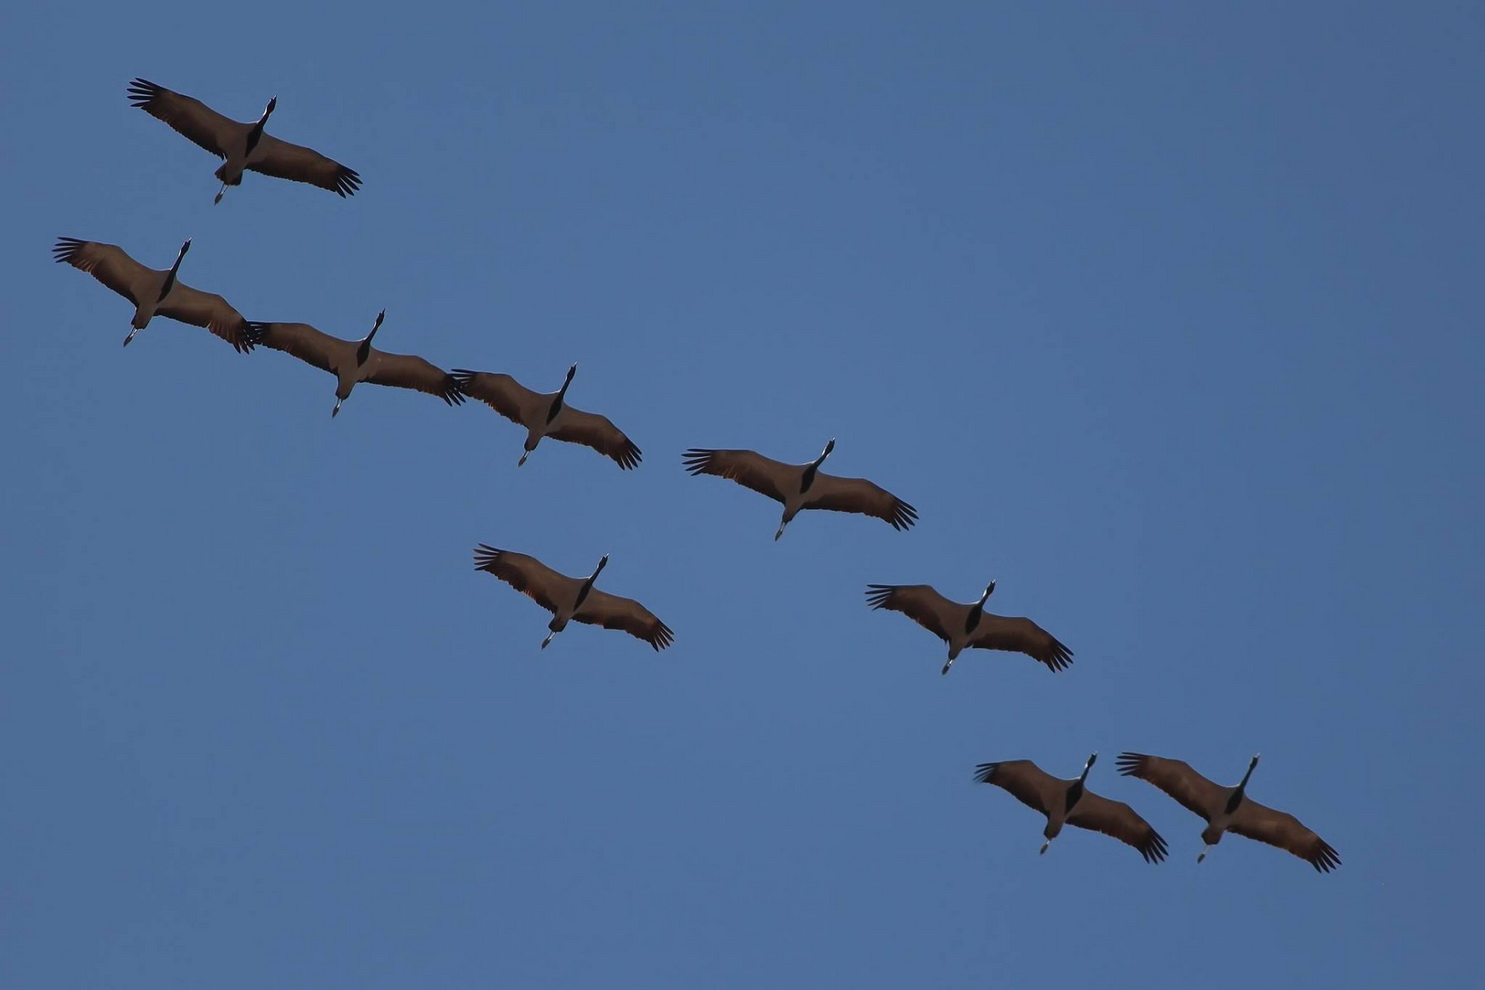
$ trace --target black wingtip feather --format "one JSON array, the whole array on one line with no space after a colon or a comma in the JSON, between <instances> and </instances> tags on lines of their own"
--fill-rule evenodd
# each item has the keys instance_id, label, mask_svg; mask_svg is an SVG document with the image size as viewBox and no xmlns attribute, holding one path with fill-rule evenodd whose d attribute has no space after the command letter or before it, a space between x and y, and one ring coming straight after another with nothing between
<instances>
[{"instance_id":1,"label":"black wingtip feather","mask_svg":"<svg viewBox=\"0 0 1485 990\"><path fill-rule=\"evenodd\" d=\"M336 186L335 191L343 198L354 195L360 187L362 180L356 171L341 165L336 177Z\"/></svg>"},{"instance_id":2,"label":"black wingtip feather","mask_svg":"<svg viewBox=\"0 0 1485 990\"><path fill-rule=\"evenodd\" d=\"M1130 752L1123 752L1115 760L1117 771L1123 775L1134 776L1143 769L1144 761L1148 758L1146 754L1142 754Z\"/></svg>"},{"instance_id":3,"label":"black wingtip feather","mask_svg":"<svg viewBox=\"0 0 1485 990\"><path fill-rule=\"evenodd\" d=\"M868 585L866 593L867 603L873 609L883 608L897 589L897 586L883 585L874 585Z\"/></svg>"},{"instance_id":4,"label":"black wingtip feather","mask_svg":"<svg viewBox=\"0 0 1485 990\"><path fill-rule=\"evenodd\" d=\"M473 553L474 565L477 570L487 570L505 551L482 543L475 546Z\"/></svg>"},{"instance_id":5,"label":"black wingtip feather","mask_svg":"<svg viewBox=\"0 0 1485 990\"><path fill-rule=\"evenodd\" d=\"M54 260L59 263L72 263L78 253L88 244L86 240L70 237L59 237L52 249Z\"/></svg>"},{"instance_id":6,"label":"black wingtip feather","mask_svg":"<svg viewBox=\"0 0 1485 990\"><path fill-rule=\"evenodd\" d=\"M642 451L630 440L623 449L618 452L614 457L621 469L628 470L634 469L642 460Z\"/></svg>"},{"instance_id":7,"label":"black wingtip feather","mask_svg":"<svg viewBox=\"0 0 1485 990\"><path fill-rule=\"evenodd\" d=\"M888 520L893 527L900 531L906 530L915 524L918 517L915 507L898 498L893 505L892 517Z\"/></svg>"},{"instance_id":8,"label":"black wingtip feather","mask_svg":"<svg viewBox=\"0 0 1485 990\"><path fill-rule=\"evenodd\" d=\"M129 83L127 91L128 97L133 101L132 106L136 108L143 108L163 91L165 88L142 78L136 78Z\"/></svg>"},{"instance_id":9,"label":"black wingtip feather","mask_svg":"<svg viewBox=\"0 0 1485 990\"><path fill-rule=\"evenodd\" d=\"M994 762L977 765L973 780L979 783L986 784L990 783L990 779L1000 764L999 762Z\"/></svg>"},{"instance_id":10,"label":"black wingtip feather","mask_svg":"<svg viewBox=\"0 0 1485 990\"><path fill-rule=\"evenodd\" d=\"M714 449L690 448L683 453L683 463L685 468L690 474L695 475L702 473L709 464L712 457L716 452Z\"/></svg>"},{"instance_id":11,"label":"black wingtip feather","mask_svg":"<svg viewBox=\"0 0 1485 990\"><path fill-rule=\"evenodd\" d=\"M443 385L443 392L439 395L450 406L461 405L465 400L465 396L455 376L446 373Z\"/></svg>"}]
</instances>

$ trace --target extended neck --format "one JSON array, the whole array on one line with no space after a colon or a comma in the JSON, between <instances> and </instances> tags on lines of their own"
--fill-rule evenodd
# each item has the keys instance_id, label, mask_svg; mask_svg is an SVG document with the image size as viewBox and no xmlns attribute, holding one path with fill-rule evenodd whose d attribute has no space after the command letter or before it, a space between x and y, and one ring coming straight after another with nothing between
<instances>
[{"instance_id":1,"label":"extended neck","mask_svg":"<svg viewBox=\"0 0 1485 990\"><path fill-rule=\"evenodd\" d=\"M812 465L813 468L818 469L824 461L830 454L833 450L835 445L835 439L833 438L827 442L827 443L821 454L815 460Z\"/></svg>"},{"instance_id":2,"label":"extended neck","mask_svg":"<svg viewBox=\"0 0 1485 990\"><path fill-rule=\"evenodd\" d=\"M253 126L248 135L246 143L246 150L250 153L261 139L267 122L276 105L276 97L270 99L261 117Z\"/></svg>"},{"instance_id":3,"label":"extended neck","mask_svg":"<svg viewBox=\"0 0 1485 990\"><path fill-rule=\"evenodd\" d=\"M986 588L980 599L971 607L966 619L965 630L966 635L973 632L983 613L986 600L993 592L996 583L992 581Z\"/></svg>"},{"instance_id":4,"label":"extended neck","mask_svg":"<svg viewBox=\"0 0 1485 990\"><path fill-rule=\"evenodd\" d=\"M569 369L562 385L552 400L547 413L546 422L551 425L563 407L565 395L576 373L577 365L573 364Z\"/></svg>"},{"instance_id":5,"label":"extended neck","mask_svg":"<svg viewBox=\"0 0 1485 990\"><path fill-rule=\"evenodd\" d=\"M1239 784L1234 788L1228 799L1225 810L1228 815L1235 813L1238 807L1242 803L1248 782L1259 760L1259 756L1255 755L1251 760L1248 768Z\"/></svg>"},{"instance_id":6,"label":"extended neck","mask_svg":"<svg viewBox=\"0 0 1485 990\"><path fill-rule=\"evenodd\" d=\"M586 579L581 588L577 597L578 604L581 604L586 598L591 590L599 575L608 562L608 555L603 555L593 573Z\"/></svg>"},{"instance_id":7,"label":"extended neck","mask_svg":"<svg viewBox=\"0 0 1485 990\"><path fill-rule=\"evenodd\" d=\"M187 239L180 248L177 258L168 272L163 284L157 301L162 300L169 294L176 281L178 270L191 244L191 240Z\"/></svg>"},{"instance_id":8,"label":"extended neck","mask_svg":"<svg viewBox=\"0 0 1485 990\"><path fill-rule=\"evenodd\" d=\"M1248 768L1236 789L1240 795L1243 792L1259 761L1259 755L1255 755L1251 760Z\"/></svg>"},{"instance_id":9,"label":"extended neck","mask_svg":"<svg viewBox=\"0 0 1485 990\"><path fill-rule=\"evenodd\" d=\"M1079 786L1083 785L1089 773L1097 758L1097 752L1091 754L1086 763L1078 780Z\"/></svg>"},{"instance_id":10,"label":"extended neck","mask_svg":"<svg viewBox=\"0 0 1485 990\"><path fill-rule=\"evenodd\" d=\"M376 318L373 327L366 337L362 341L358 349L358 361L364 363L370 351L373 340L383 322L385 315L385 310L381 310Z\"/></svg>"}]
</instances>

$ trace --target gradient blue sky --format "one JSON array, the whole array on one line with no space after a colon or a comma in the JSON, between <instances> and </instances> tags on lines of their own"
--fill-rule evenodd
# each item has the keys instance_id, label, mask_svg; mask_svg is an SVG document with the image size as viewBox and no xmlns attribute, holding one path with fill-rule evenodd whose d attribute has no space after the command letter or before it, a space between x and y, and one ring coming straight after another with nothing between
<instances>
[{"instance_id":1,"label":"gradient blue sky","mask_svg":"<svg viewBox=\"0 0 1485 990\"><path fill-rule=\"evenodd\" d=\"M0 984L9 987L1038 987L1441 986L1477 975L1481 537L1482 12L1472 4L843 4L591 3L326 10L304 5L18 6L0 37L7 312L4 456L5 655L0 699ZM553 388L577 360L572 402L612 416L646 453L638 472L553 442L517 472L521 432L488 410L365 385L332 422L333 380L274 351L240 357L204 332L157 320L125 351L129 305L48 254L59 234L113 242L157 267L194 236L182 276L260 320L302 320L353 338L386 306L380 345ZM213 208L215 160L126 102L138 74L251 120L277 94L272 132L342 159L366 180L353 200L255 175ZM922 523L904 535L870 519L812 513L773 544L777 507L743 488L682 473L686 446L744 446L803 461L834 435L833 472L869 476L918 506ZM1200 820L1111 764L1123 748L1181 757L1227 783L1261 750L1251 793L1321 831L1345 860L1329 877L1274 849L1232 837L1198 868ZM978 651L941 678L942 646L904 618L864 607L867 582L929 582L962 601L995 577L997 610L1034 617L1077 651L1070 672ZM602 586L644 600L676 629L663 655L621 634L574 626L543 653L544 613L469 563L477 541L527 551L572 574L612 553ZM1171 860L1155 868L1112 840L1073 830L1039 858L1041 820L1002 791L970 782L976 762L1022 757L1069 776L1097 749L1092 788L1137 807L1171 842Z\"/></svg>"}]
</instances>

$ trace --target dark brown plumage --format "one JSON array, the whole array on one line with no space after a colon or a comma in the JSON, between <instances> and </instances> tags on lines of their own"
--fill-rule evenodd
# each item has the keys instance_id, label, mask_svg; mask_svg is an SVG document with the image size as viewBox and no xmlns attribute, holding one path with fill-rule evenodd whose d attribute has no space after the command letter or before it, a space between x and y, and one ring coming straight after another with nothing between
<instances>
[{"instance_id":1,"label":"dark brown plumage","mask_svg":"<svg viewBox=\"0 0 1485 990\"><path fill-rule=\"evenodd\" d=\"M765 457L752 450L688 449L683 456L685 467L691 475L708 474L729 479L784 504L784 512L774 540L779 538L790 521L803 509L825 509L869 515L884 520L900 531L911 527L917 519L917 512L911 505L866 479L836 477L819 471L819 467L834 448L835 440L831 439L817 459L807 464L791 465Z\"/></svg>"},{"instance_id":2,"label":"dark brown plumage","mask_svg":"<svg viewBox=\"0 0 1485 990\"><path fill-rule=\"evenodd\" d=\"M565 395L578 368L574 363L569 369L563 386L555 393L539 393L527 388L506 374L454 369L453 374L462 392L467 396L485 403L502 416L527 428L528 434L518 466L523 464L544 436L589 447L615 461L624 470L635 468L642 459L641 450L606 417L578 410L565 402Z\"/></svg>"},{"instance_id":3,"label":"dark brown plumage","mask_svg":"<svg viewBox=\"0 0 1485 990\"><path fill-rule=\"evenodd\" d=\"M927 585L868 585L867 602L871 608L899 611L936 635L948 645L948 658L941 672L946 674L963 649L972 648L1018 652L1031 657L1054 671L1060 671L1072 663L1073 652L1029 618L999 616L984 611L983 605L996 587L991 581L978 603L970 604L952 602Z\"/></svg>"},{"instance_id":4,"label":"dark brown plumage","mask_svg":"<svg viewBox=\"0 0 1485 990\"><path fill-rule=\"evenodd\" d=\"M54 259L90 274L101 283L133 303L136 307L131 332L124 340L125 345L157 315L209 330L241 352L252 350L248 321L221 296L197 290L178 280L176 273L191 243L189 239L182 245L174 266L168 270L153 270L137 262L115 245L62 236L53 248Z\"/></svg>"},{"instance_id":5,"label":"dark brown plumage","mask_svg":"<svg viewBox=\"0 0 1485 990\"><path fill-rule=\"evenodd\" d=\"M1159 863L1167 856L1166 842L1150 825L1127 804L1104 798L1087 790L1083 783L1096 758L1096 754L1090 757L1079 778L1068 780L1056 778L1043 771L1031 760L1018 760L981 764L976 768L975 781L1000 786L1029 807L1047 817L1043 853L1060 832L1064 823L1109 835L1135 848L1148 863Z\"/></svg>"},{"instance_id":6,"label":"dark brown plumage","mask_svg":"<svg viewBox=\"0 0 1485 990\"><path fill-rule=\"evenodd\" d=\"M225 187L239 185L244 169L317 186L346 197L355 193L362 181L357 172L311 149L284 141L264 133L263 128L276 106L276 98L270 100L260 120L255 123L239 122L222 115L200 101L137 77L129 84L128 93L133 105L164 122L202 148L225 160L215 173ZM216 197L219 202L223 194L220 190Z\"/></svg>"},{"instance_id":7,"label":"dark brown plumage","mask_svg":"<svg viewBox=\"0 0 1485 990\"><path fill-rule=\"evenodd\" d=\"M385 309L378 314L371 332L360 342L332 337L305 323L251 323L251 340L269 348L282 351L336 376L338 381L333 418L356 384L363 381L381 385L418 390L440 398L450 405L461 404L465 399L452 376L421 357L395 354L374 349L370 344L384 320Z\"/></svg>"},{"instance_id":8,"label":"dark brown plumage","mask_svg":"<svg viewBox=\"0 0 1485 990\"><path fill-rule=\"evenodd\" d=\"M1209 849L1218 843L1225 830L1286 850L1308 862L1319 872L1328 872L1340 865L1341 859L1332 847L1292 815L1266 807L1245 796L1246 785L1260 757L1254 756L1241 782L1235 787L1224 787L1204 777L1183 761L1127 752L1116 758L1121 774L1138 777L1156 786L1182 805L1209 823L1201 835L1206 845L1197 861L1204 859Z\"/></svg>"},{"instance_id":9,"label":"dark brown plumage","mask_svg":"<svg viewBox=\"0 0 1485 990\"><path fill-rule=\"evenodd\" d=\"M549 625L549 634L541 645L543 649L571 620L624 631L650 644L656 652L671 645L674 637L671 629L637 601L599 591L592 586L608 560L607 554L602 558L592 575L585 579L565 576L530 556L480 544L474 550L475 569L489 573L531 598L554 615Z\"/></svg>"}]
</instances>

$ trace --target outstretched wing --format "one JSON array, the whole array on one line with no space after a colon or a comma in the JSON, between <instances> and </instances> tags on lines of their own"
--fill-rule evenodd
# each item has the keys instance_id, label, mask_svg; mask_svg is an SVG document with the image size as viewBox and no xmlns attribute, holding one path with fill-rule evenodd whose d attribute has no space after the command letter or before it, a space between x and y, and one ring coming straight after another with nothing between
<instances>
[{"instance_id":1,"label":"outstretched wing","mask_svg":"<svg viewBox=\"0 0 1485 990\"><path fill-rule=\"evenodd\" d=\"M276 177L307 183L335 192L343 198L354 194L362 182L357 172L311 149L285 141L264 133L250 156L246 167L250 170Z\"/></svg>"},{"instance_id":2,"label":"outstretched wing","mask_svg":"<svg viewBox=\"0 0 1485 990\"><path fill-rule=\"evenodd\" d=\"M1286 850L1307 861L1319 872L1328 872L1340 865L1341 859L1332 847L1292 815L1269 808L1245 796L1228 827L1231 832Z\"/></svg>"},{"instance_id":3,"label":"outstretched wing","mask_svg":"<svg viewBox=\"0 0 1485 990\"><path fill-rule=\"evenodd\" d=\"M683 453L684 466L691 475L708 474L729 479L780 502L787 500L783 489L784 481L798 468L763 456L751 450L731 450L692 448Z\"/></svg>"},{"instance_id":4,"label":"outstretched wing","mask_svg":"<svg viewBox=\"0 0 1485 990\"><path fill-rule=\"evenodd\" d=\"M1158 863L1166 857L1167 845L1164 839L1138 814L1127 804L1102 797L1085 789L1066 821L1070 824L1111 836L1135 848L1147 862Z\"/></svg>"},{"instance_id":5,"label":"outstretched wing","mask_svg":"<svg viewBox=\"0 0 1485 990\"><path fill-rule=\"evenodd\" d=\"M366 380L380 385L412 389L440 397L449 405L463 404L465 398L453 376L420 357L377 351L375 367Z\"/></svg>"},{"instance_id":6,"label":"outstretched wing","mask_svg":"<svg viewBox=\"0 0 1485 990\"><path fill-rule=\"evenodd\" d=\"M178 93L141 78L136 78L129 84L128 95L134 105L167 124L197 145L219 157L226 158L226 148L231 135L251 126L233 120L213 110L198 100Z\"/></svg>"},{"instance_id":7,"label":"outstretched wing","mask_svg":"<svg viewBox=\"0 0 1485 990\"><path fill-rule=\"evenodd\" d=\"M475 569L489 573L531 598L545 609L554 613L558 611L558 598L565 598L569 602L581 582L557 572L531 556L479 544L474 551Z\"/></svg>"},{"instance_id":8,"label":"outstretched wing","mask_svg":"<svg viewBox=\"0 0 1485 990\"><path fill-rule=\"evenodd\" d=\"M209 329L212 333L225 340L241 353L253 350L253 335L245 318L220 295L200 291L177 281L166 299L156 310L157 314L189 324Z\"/></svg>"},{"instance_id":9,"label":"outstretched wing","mask_svg":"<svg viewBox=\"0 0 1485 990\"><path fill-rule=\"evenodd\" d=\"M612 459L623 469L628 470L638 465L642 458L640 449L606 417L578 410L565 404L558 415L550 435L556 439L585 445Z\"/></svg>"},{"instance_id":10,"label":"outstretched wing","mask_svg":"<svg viewBox=\"0 0 1485 990\"><path fill-rule=\"evenodd\" d=\"M573 616L574 621L597 625L610 629L620 629L650 644L657 652L673 643L673 632L667 625L637 601L609 594L593 588Z\"/></svg>"},{"instance_id":11,"label":"outstretched wing","mask_svg":"<svg viewBox=\"0 0 1485 990\"><path fill-rule=\"evenodd\" d=\"M326 334L309 324L295 323L252 322L248 325L251 342L282 351L325 371L334 373L334 366L338 359L353 343Z\"/></svg>"},{"instance_id":12,"label":"outstretched wing","mask_svg":"<svg viewBox=\"0 0 1485 990\"><path fill-rule=\"evenodd\" d=\"M1204 777L1183 761L1130 752L1126 752L1117 757L1116 764L1121 774L1137 777L1153 784L1189 810L1209 821L1224 808L1228 793L1226 789Z\"/></svg>"},{"instance_id":13,"label":"outstretched wing","mask_svg":"<svg viewBox=\"0 0 1485 990\"><path fill-rule=\"evenodd\" d=\"M808 492L806 508L823 509L864 514L882 519L898 530L906 530L917 521L917 512L912 506L879 486L865 479L840 477L818 473Z\"/></svg>"},{"instance_id":14,"label":"outstretched wing","mask_svg":"<svg viewBox=\"0 0 1485 990\"><path fill-rule=\"evenodd\" d=\"M889 585L868 585L867 602L871 608L897 611L908 616L947 643L951 637L950 631L955 621L963 622L966 606L950 601L928 585L893 586Z\"/></svg>"},{"instance_id":15,"label":"outstretched wing","mask_svg":"<svg viewBox=\"0 0 1485 990\"><path fill-rule=\"evenodd\" d=\"M969 645L975 648L1012 651L1026 654L1057 672L1072 664L1072 651L1028 618L999 616L983 612Z\"/></svg>"},{"instance_id":16,"label":"outstretched wing","mask_svg":"<svg viewBox=\"0 0 1485 990\"><path fill-rule=\"evenodd\" d=\"M1027 806L1045 815L1050 814L1050 809L1057 805L1057 791L1066 789L1070 783L1049 775L1030 760L1016 760L981 764L977 766L974 778L977 782L991 784L1003 788Z\"/></svg>"},{"instance_id":17,"label":"outstretched wing","mask_svg":"<svg viewBox=\"0 0 1485 990\"><path fill-rule=\"evenodd\" d=\"M138 263L118 246L61 236L53 248L54 259L58 262L65 262L82 271L90 274L101 283L138 306L136 288L153 277L163 274Z\"/></svg>"},{"instance_id":18,"label":"outstretched wing","mask_svg":"<svg viewBox=\"0 0 1485 990\"><path fill-rule=\"evenodd\" d=\"M509 374L481 372L455 368L452 374L460 390L467 396L485 403L498 413L511 421L528 427L539 422L545 413L544 401L549 404L551 397L524 387Z\"/></svg>"}]
</instances>

